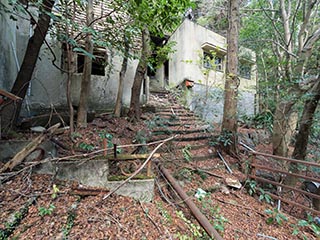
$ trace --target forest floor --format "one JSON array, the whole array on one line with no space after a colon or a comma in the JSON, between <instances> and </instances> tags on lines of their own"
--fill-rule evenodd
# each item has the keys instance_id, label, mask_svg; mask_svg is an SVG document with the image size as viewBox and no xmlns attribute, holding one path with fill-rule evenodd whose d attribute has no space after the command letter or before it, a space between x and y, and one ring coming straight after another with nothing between
<instances>
[{"instance_id":1,"label":"forest floor","mask_svg":"<svg viewBox=\"0 0 320 240\"><path fill-rule=\"evenodd\" d=\"M109 190L96 188L90 188L91 193L84 195L79 195L76 191L79 187L78 182L57 180L54 176L35 174L30 170L21 172L7 179L0 184L0 239L210 239L194 218L188 208L174 191L168 181L163 178L161 172L154 166L153 171L155 178L154 200L150 202L141 202L129 197L121 196L114 194L104 199ZM296 211L286 207L280 212L276 212L276 200L271 204L259 199L258 191L251 196L247 191L256 189L249 183L245 184L246 176L238 170L239 158L249 158L245 153L236 158L223 154L224 159L228 162L233 171L232 175L226 170L219 157L194 161L188 159L172 161L167 159L163 164L172 173L184 190L221 235L225 239L319 239L312 230L311 225L299 226L299 220L305 218L306 214L301 211ZM87 129L77 131L71 140L67 131L56 138L66 146L74 146L74 151L59 149L59 157L67 156L75 154L80 155L85 151L101 150L101 134L109 133L122 145L141 142L141 136L137 133L144 133L144 137L149 134L150 120L154 117L154 113L146 112L143 116L145 120L134 124L130 122L125 118L113 118L108 115L101 115L88 125ZM240 189L227 187L224 180L229 177L237 179L243 184ZM267 141L256 146L256 150L266 153L271 153L271 146ZM208 145L200 150L208 153L215 151L214 147ZM256 133L256 129L240 128L240 131ZM200 188L206 192L202 197L195 196ZM131 146L124 151L130 152L135 151L137 147ZM21 135L25 138L31 138L35 135L30 133ZM210 169L202 172L193 169ZM194 150L192 156L200 154ZM309 204L308 200L304 199L305 204Z\"/></svg>"}]
</instances>

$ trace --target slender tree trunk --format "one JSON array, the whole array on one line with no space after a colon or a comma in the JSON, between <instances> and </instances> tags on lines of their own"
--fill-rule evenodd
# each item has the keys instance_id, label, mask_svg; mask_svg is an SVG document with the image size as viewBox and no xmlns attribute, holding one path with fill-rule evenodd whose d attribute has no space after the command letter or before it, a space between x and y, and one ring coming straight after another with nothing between
<instances>
[{"instance_id":1,"label":"slender tree trunk","mask_svg":"<svg viewBox=\"0 0 320 240\"><path fill-rule=\"evenodd\" d=\"M292 155L293 158L301 160L304 160L306 156L306 152L311 128L313 122L314 114L318 105L320 98L320 79L318 79L317 82L312 89L311 93L312 97L305 102L303 113L299 124L299 130L296 139L294 151Z\"/></svg>"},{"instance_id":2,"label":"slender tree trunk","mask_svg":"<svg viewBox=\"0 0 320 240\"><path fill-rule=\"evenodd\" d=\"M150 46L149 48L150 36L147 27L145 27L142 32L142 51L141 56L135 75L131 93L131 98L130 107L128 115L131 119L139 120L141 115L140 102L140 97L142 84L147 68L147 61L149 57L150 53Z\"/></svg>"},{"instance_id":3,"label":"slender tree trunk","mask_svg":"<svg viewBox=\"0 0 320 240\"><path fill-rule=\"evenodd\" d=\"M273 142L273 153L274 155L283 156L288 156L288 147L291 139L296 128L297 116L296 112L292 112L292 108L295 103L294 101L286 102L280 100L276 108L276 111L274 116L273 127L272 144Z\"/></svg>"},{"instance_id":4,"label":"slender tree trunk","mask_svg":"<svg viewBox=\"0 0 320 240\"><path fill-rule=\"evenodd\" d=\"M74 132L74 109L72 103L71 89L73 73L74 73L76 69L75 60L76 55L72 52L72 47L66 40L65 47L66 45L67 57L67 64L68 64L67 68L68 72L67 79L67 86L66 91L67 103L69 110L70 120L69 118L70 134L70 138ZM73 24L70 30L68 25L66 25L66 30L68 37L69 38L73 37L74 29ZM73 1L72 6L72 22L75 19L76 7L75 3ZM65 8L68 9L67 3L65 1Z\"/></svg>"},{"instance_id":5,"label":"slender tree trunk","mask_svg":"<svg viewBox=\"0 0 320 240\"><path fill-rule=\"evenodd\" d=\"M31 38L29 39L26 51L19 71L17 77L10 92L24 99L31 80L32 76L39 54L41 47L43 43L49 27L51 18L47 13L51 13L55 0L43 0L40 9L39 8L40 14L38 20L37 25ZM2 114L2 128L5 129L11 128L12 124L16 124L18 118L20 113L22 102L18 102L16 106L13 104L9 104L3 109Z\"/></svg>"},{"instance_id":6,"label":"slender tree trunk","mask_svg":"<svg viewBox=\"0 0 320 240\"><path fill-rule=\"evenodd\" d=\"M66 45L67 54L68 66L67 85L66 92L67 102L69 110L70 119L69 121L70 129L70 133L71 135L74 131L74 109L72 104L71 89L71 85L73 73L73 69L72 67L74 63L74 61L72 61L74 57L72 52L71 47L67 42Z\"/></svg>"},{"instance_id":7,"label":"slender tree trunk","mask_svg":"<svg viewBox=\"0 0 320 240\"><path fill-rule=\"evenodd\" d=\"M227 146L226 150L228 153L237 154L237 145L238 141L237 136L237 110L238 88L239 83L238 70L238 46L239 24L239 0L229 0L229 7L228 11L229 15L229 23L227 43L227 67L226 72L225 93L224 110L222 126L222 134L227 134L226 136L231 138L232 143Z\"/></svg>"},{"instance_id":8,"label":"slender tree trunk","mask_svg":"<svg viewBox=\"0 0 320 240\"><path fill-rule=\"evenodd\" d=\"M83 72L81 86L80 99L77 118L77 126L81 128L83 128L87 127L87 116L88 100L90 89L91 76L92 64L92 59L88 56L85 55L84 66L84 70ZM88 0L87 7L87 26L93 27L91 23L92 22L94 18L93 7L93 0ZM87 34L86 39L85 45L85 49L88 53L92 54L93 52L93 47L92 36L89 34Z\"/></svg>"},{"instance_id":9,"label":"slender tree trunk","mask_svg":"<svg viewBox=\"0 0 320 240\"><path fill-rule=\"evenodd\" d=\"M125 50L122 65L121 70L119 74L119 83L117 97L115 107L114 114L116 117L120 117L121 115L122 102L123 92L124 83L125 75L127 70L128 62L129 47L129 42L127 41L126 40L125 36Z\"/></svg>"}]
</instances>

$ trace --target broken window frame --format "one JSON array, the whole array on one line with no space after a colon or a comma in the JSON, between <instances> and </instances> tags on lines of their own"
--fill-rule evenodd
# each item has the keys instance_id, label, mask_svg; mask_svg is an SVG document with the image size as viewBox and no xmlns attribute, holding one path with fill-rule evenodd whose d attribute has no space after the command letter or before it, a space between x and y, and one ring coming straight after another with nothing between
<instances>
[{"instance_id":1,"label":"broken window frame","mask_svg":"<svg viewBox=\"0 0 320 240\"><path fill-rule=\"evenodd\" d=\"M223 72L224 70L224 56L216 51L212 50L211 51L203 50L203 67L207 69L214 69L212 70ZM214 59L214 65L213 67L212 63Z\"/></svg>"},{"instance_id":2,"label":"broken window frame","mask_svg":"<svg viewBox=\"0 0 320 240\"><path fill-rule=\"evenodd\" d=\"M105 69L107 65L107 55L106 51L98 50L100 49L96 49L93 51L93 55L96 57L92 59L92 66L91 75L104 76L106 76L106 72ZM83 73L83 68L85 55L81 53L77 53L77 73Z\"/></svg>"},{"instance_id":3,"label":"broken window frame","mask_svg":"<svg viewBox=\"0 0 320 240\"><path fill-rule=\"evenodd\" d=\"M107 55L107 51L106 50L98 49L94 49L93 54L96 57L92 59L92 68L91 75L104 76L106 76L106 68L108 61ZM82 74L83 72L84 59L85 55L81 53L72 52L75 56L75 60L74 62L75 66L71 69L75 69L75 73L79 73ZM61 67L62 69L67 70L68 70L67 61L67 52L65 44L62 44Z\"/></svg>"}]
</instances>

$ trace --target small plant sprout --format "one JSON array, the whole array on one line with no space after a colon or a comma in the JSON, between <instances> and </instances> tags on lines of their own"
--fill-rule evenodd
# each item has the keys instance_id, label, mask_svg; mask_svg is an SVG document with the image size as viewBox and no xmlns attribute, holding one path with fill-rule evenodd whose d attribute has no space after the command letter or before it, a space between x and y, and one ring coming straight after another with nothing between
<instances>
[{"instance_id":1,"label":"small plant sprout","mask_svg":"<svg viewBox=\"0 0 320 240\"><path fill-rule=\"evenodd\" d=\"M280 225L284 222L282 221L288 221L288 218L283 214L276 208L272 209L269 209L265 210L265 213L270 214L268 215L272 215L266 219L266 223L270 225L275 223L279 225Z\"/></svg>"},{"instance_id":2,"label":"small plant sprout","mask_svg":"<svg viewBox=\"0 0 320 240\"><path fill-rule=\"evenodd\" d=\"M60 191L56 184L53 184L53 192L51 196L52 199L54 199L58 196L57 195L59 192Z\"/></svg>"},{"instance_id":3,"label":"small plant sprout","mask_svg":"<svg viewBox=\"0 0 320 240\"><path fill-rule=\"evenodd\" d=\"M246 180L245 185L246 187L247 185L247 190L250 196L252 196L256 193L257 187L257 182L253 180L248 180L250 179Z\"/></svg>"},{"instance_id":4,"label":"small plant sprout","mask_svg":"<svg viewBox=\"0 0 320 240\"><path fill-rule=\"evenodd\" d=\"M190 153L191 147L192 146L188 145L186 146L181 150L184 158L187 162L190 162L192 158L191 151Z\"/></svg>"},{"instance_id":5,"label":"small plant sprout","mask_svg":"<svg viewBox=\"0 0 320 240\"><path fill-rule=\"evenodd\" d=\"M265 201L269 204L273 203L272 202L272 198L271 197L264 189L260 188L258 189L260 193L259 200L260 201Z\"/></svg>"},{"instance_id":6,"label":"small plant sprout","mask_svg":"<svg viewBox=\"0 0 320 240\"><path fill-rule=\"evenodd\" d=\"M42 218L44 216L47 215L51 215L53 212L55 208L56 207L52 204L50 204L50 206L48 208L44 207L40 207L38 208L39 214Z\"/></svg>"}]
</instances>

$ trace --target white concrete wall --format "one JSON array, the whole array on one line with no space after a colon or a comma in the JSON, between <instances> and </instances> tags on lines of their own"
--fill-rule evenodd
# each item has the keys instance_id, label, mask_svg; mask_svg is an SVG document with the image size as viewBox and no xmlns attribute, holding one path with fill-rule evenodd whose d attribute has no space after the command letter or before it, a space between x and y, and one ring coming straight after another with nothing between
<instances>
[{"instance_id":1,"label":"white concrete wall","mask_svg":"<svg viewBox=\"0 0 320 240\"><path fill-rule=\"evenodd\" d=\"M171 59L169 61L169 83L173 85L181 83L184 79L188 79L200 83L204 83L206 78L203 73L203 69L201 61L202 51L202 45L208 42L213 44L220 49L226 49L226 39L219 35L187 19L186 18L181 25L172 35L168 41L176 41L176 52L171 55ZM221 72L214 72L212 71L209 76L209 84L220 84L223 79L224 74Z\"/></svg>"},{"instance_id":2,"label":"white concrete wall","mask_svg":"<svg viewBox=\"0 0 320 240\"><path fill-rule=\"evenodd\" d=\"M15 59L16 37L15 32L16 26L16 22L9 19L9 14L3 13L5 12L0 12L0 27L1 31L0 36L0 87L6 90L10 90L10 89L18 71ZM7 6L7 0L1 0L2 3Z\"/></svg>"},{"instance_id":3,"label":"white concrete wall","mask_svg":"<svg viewBox=\"0 0 320 240\"><path fill-rule=\"evenodd\" d=\"M220 123L222 122L223 115L224 99L224 92L223 88L213 87L208 88L208 96L206 99L206 86L201 84L196 83L192 89L188 89L187 99L186 100L188 107L203 119L209 122ZM240 119L245 116L251 116L255 114L256 107L255 102L255 92L249 91L240 91L238 97L238 118Z\"/></svg>"},{"instance_id":4,"label":"white concrete wall","mask_svg":"<svg viewBox=\"0 0 320 240\"><path fill-rule=\"evenodd\" d=\"M53 56L46 45L44 44L41 49L28 92L22 108L22 115L26 116L39 113L43 109L47 109L53 105L56 107L66 107L66 83L67 75L57 68L52 64ZM14 56L14 52L16 51L18 61L20 66L24 56L30 34L30 24L28 20L24 20L20 18L16 22L9 19L9 15L3 12L0 16L0 25L1 29L0 40L0 51L4 54L0 54L0 87L10 91L18 72L18 68ZM92 80L90 90L89 106L94 110L109 109L114 106L115 101L118 88L119 73L122 62L122 57L116 53L111 58L113 66L110 72L107 66L106 71L106 76L98 76L92 75ZM123 103L129 106L131 95L131 89L138 60L133 60L128 63L123 96ZM61 44L54 39L48 34L46 38L50 45L56 57L55 64L60 67L61 65L61 57L62 53ZM81 74L75 74L72 86L72 95L75 105L79 100L81 81Z\"/></svg>"},{"instance_id":5,"label":"white concrete wall","mask_svg":"<svg viewBox=\"0 0 320 240\"><path fill-rule=\"evenodd\" d=\"M102 76L92 75L91 80L89 104L89 108L92 110L98 110L109 109L113 107L116 100L119 81L119 74L123 58L119 54L115 54L112 59L113 69L109 72L107 66L106 71L106 76ZM138 60L129 60L125 79L125 83L122 100L125 106L129 106L131 97L131 89L133 82L136 68L138 64ZM72 81L72 92L73 104L78 105L80 97L81 82L82 74L75 74Z\"/></svg>"}]
</instances>

